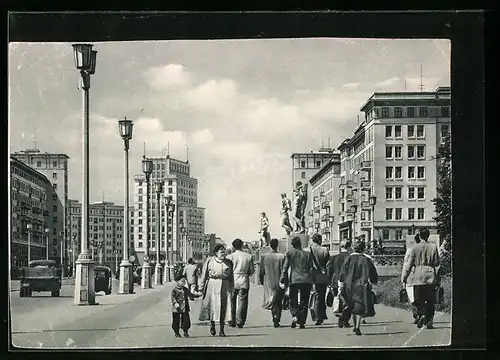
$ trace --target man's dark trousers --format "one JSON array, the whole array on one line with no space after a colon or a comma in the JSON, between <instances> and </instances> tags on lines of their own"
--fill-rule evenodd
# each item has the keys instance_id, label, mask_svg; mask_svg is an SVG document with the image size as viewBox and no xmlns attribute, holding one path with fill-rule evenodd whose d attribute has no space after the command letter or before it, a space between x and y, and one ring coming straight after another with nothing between
<instances>
[{"instance_id":1,"label":"man's dark trousers","mask_svg":"<svg viewBox=\"0 0 500 360\"><path fill-rule=\"evenodd\" d=\"M282 312L283 306L283 299L285 294L285 290L278 287L276 291L276 296L274 300L273 307L272 305L271 311L273 319L273 322L279 323L281 319Z\"/></svg>"},{"instance_id":2,"label":"man's dark trousers","mask_svg":"<svg viewBox=\"0 0 500 360\"><path fill-rule=\"evenodd\" d=\"M326 309L326 296L327 284L321 283L317 283L319 284L315 284L315 289L318 294L318 314L316 314L317 320L323 321L322 320L327 320Z\"/></svg>"},{"instance_id":3,"label":"man's dark trousers","mask_svg":"<svg viewBox=\"0 0 500 360\"><path fill-rule=\"evenodd\" d=\"M307 319L308 307L309 300L312 284L308 283L299 283L290 285L289 295L290 297L290 307L291 315L297 318L297 323L300 325L304 325ZM300 303L298 297L300 292Z\"/></svg>"},{"instance_id":4,"label":"man's dark trousers","mask_svg":"<svg viewBox=\"0 0 500 360\"><path fill-rule=\"evenodd\" d=\"M414 297L415 301L413 303L417 310L419 316L425 316L425 323L432 323L435 312L436 285L414 285Z\"/></svg>"},{"instance_id":5,"label":"man's dark trousers","mask_svg":"<svg viewBox=\"0 0 500 360\"><path fill-rule=\"evenodd\" d=\"M232 303L232 315L231 317L232 321L231 325L240 327L244 326L247 317L248 303L248 299L249 289L234 289L231 299Z\"/></svg>"},{"instance_id":6,"label":"man's dark trousers","mask_svg":"<svg viewBox=\"0 0 500 360\"><path fill-rule=\"evenodd\" d=\"M172 328L175 333L179 333L179 329L182 328L183 331L186 332L188 331L191 325L190 317L189 312L181 313L173 312L172 315Z\"/></svg>"}]
</instances>

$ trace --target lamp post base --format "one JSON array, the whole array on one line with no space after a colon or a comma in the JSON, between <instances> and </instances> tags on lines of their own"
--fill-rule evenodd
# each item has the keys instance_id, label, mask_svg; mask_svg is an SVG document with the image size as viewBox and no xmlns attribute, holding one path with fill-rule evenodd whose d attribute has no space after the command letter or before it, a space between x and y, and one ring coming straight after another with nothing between
<instances>
[{"instance_id":1,"label":"lamp post base","mask_svg":"<svg viewBox=\"0 0 500 360\"><path fill-rule=\"evenodd\" d=\"M171 278L170 273L170 265L165 265L164 268L164 284L166 284L174 280Z\"/></svg>"},{"instance_id":2,"label":"lamp post base","mask_svg":"<svg viewBox=\"0 0 500 360\"><path fill-rule=\"evenodd\" d=\"M81 254L76 262L76 270L74 300L74 305L99 305L95 301L95 288L94 267L94 263L89 254Z\"/></svg>"},{"instance_id":3,"label":"lamp post base","mask_svg":"<svg viewBox=\"0 0 500 360\"><path fill-rule=\"evenodd\" d=\"M141 288L144 289L152 289L151 268L150 263L145 261L142 268L141 281Z\"/></svg>"},{"instance_id":4,"label":"lamp post base","mask_svg":"<svg viewBox=\"0 0 500 360\"><path fill-rule=\"evenodd\" d=\"M160 264L156 264L155 268L154 279L154 285L162 285L162 281L161 272L162 268Z\"/></svg>"},{"instance_id":5,"label":"lamp post base","mask_svg":"<svg viewBox=\"0 0 500 360\"><path fill-rule=\"evenodd\" d=\"M120 266L119 287L118 294L134 294L134 287L132 271L132 264L127 260L122 260Z\"/></svg>"}]
</instances>

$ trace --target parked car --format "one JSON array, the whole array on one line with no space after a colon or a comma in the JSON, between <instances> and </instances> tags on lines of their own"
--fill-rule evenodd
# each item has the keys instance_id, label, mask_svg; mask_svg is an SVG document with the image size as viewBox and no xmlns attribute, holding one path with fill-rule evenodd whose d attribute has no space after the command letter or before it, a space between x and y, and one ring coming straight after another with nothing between
<instances>
[{"instance_id":1,"label":"parked car","mask_svg":"<svg viewBox=\"0 0 500 360\"><path fill-rule=\"evenodd\" d=\"M112 290L112 272L110 268L105 266L94 266L95 290L96 293L100 291L104 291L106 295L111 294Z\"/></svg>"},{"instance_id":2,"label":"parked car","mask_svg":"<svg viewBox=\"0 0 500 360\"><path fill-rule=\"evenodd\" d=\"M62 283L61 280L61 270L56 262L52 260L33 260L28 265L28 267L23 268L21 273L20 288L20 297L31 297L33 291L37 292L50 291L52 297L59 297Z\"/></svg>"}]
</instances>

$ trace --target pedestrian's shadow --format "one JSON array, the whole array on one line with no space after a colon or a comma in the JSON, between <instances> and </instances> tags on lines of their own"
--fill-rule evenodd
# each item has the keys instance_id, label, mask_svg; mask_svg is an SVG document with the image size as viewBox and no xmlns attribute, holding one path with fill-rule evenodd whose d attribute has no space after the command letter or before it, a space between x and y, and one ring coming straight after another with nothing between
<instances>
[{"instance_id":1,"label":"pedestrian's shadow","mask_svg":"<svg viewBox=\"0 0 500 360\"><path fill-rule=\"evenodd\" d=\"M267 336L270 334L226 334L226 338L242 337L261 336ZM206 338L223 339L222 337L216 336L207 335L205 336L191 336L188 338L193 339L202 338Z\"/></svg>"},{"instance_id":2,"label":"pedestrian's shadow","mask_svg":"<svg viewBox=\"0 0 500 360\"><path fill-rule=\"evenodd\" d=\"M73 298L73 296L69 295L61 295L58 297L46 296L40 295L36 295L38 296L32 296L29 298L34 298L38 300L39 299L45 299L62 298Z\"/></svg>"},{"instance_id":3,"label":"pedestrian's shadow","mask_svg":"<svg viewBox=\"0 0 500 360\"><path fill-rule=\"evenodd\" d=\"M396 332L388 332L370 333L366 333L362 332L362 336L380 336L393 335L404 334L408 334L408 332L406 331L400 331ZM356 336L356 334L352 333L348 335L351 336Z\"/></svg>"}]
</instances>

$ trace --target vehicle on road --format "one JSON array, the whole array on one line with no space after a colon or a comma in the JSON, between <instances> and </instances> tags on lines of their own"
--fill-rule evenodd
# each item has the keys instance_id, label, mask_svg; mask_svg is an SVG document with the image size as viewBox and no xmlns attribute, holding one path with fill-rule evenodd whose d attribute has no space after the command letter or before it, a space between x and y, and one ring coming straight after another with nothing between
<instances>
[{"instance_id":1,"label":"vehicle on road","mask_svg":"<svg viewBox=\"0 0 500 360\"><path fill-rule=\"evenodd\" d=\"M95 292L104 291L106 295L111 294L112 290L112 272L110 268L105 266L94 266L95 289Z\"/></svg>"},{"instance_id":2,"label":"vehicle on road","mask_svg":"<svg viewBox=\"0 0 500 360\"><path fill-rule=\"evenodd\" d=\"M139 285L141 284L141 280L142 268L141 266L135 266L134 264L132 274L133 280L133 282ZM115 277L118 281L120 277L120 271L119 268L115 275Z\"/></svg>"},{"instance_id":3,"label":"vehicle on road","mask_svg":"<svg viewBox=\"0 0 500 360\"><path fill-rule=\"evenodd\" d=\"M54 260L33 260L28 265L28 267L23 268L21 272L20 289L20 297L31 297L33 291L37 292L50 291L52 297L59 297L62 283L61 270L58 265Z\"/></svg>"}]
</instances>

